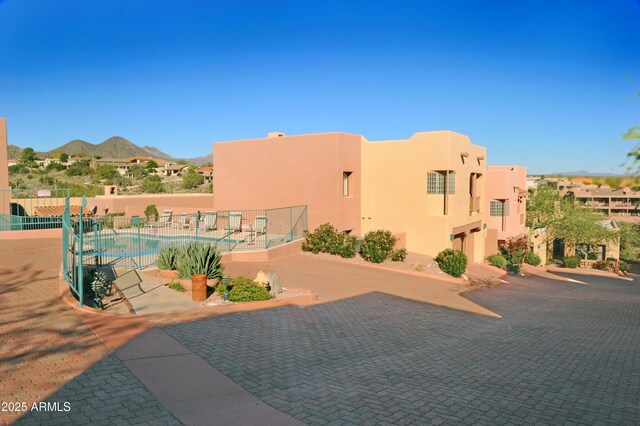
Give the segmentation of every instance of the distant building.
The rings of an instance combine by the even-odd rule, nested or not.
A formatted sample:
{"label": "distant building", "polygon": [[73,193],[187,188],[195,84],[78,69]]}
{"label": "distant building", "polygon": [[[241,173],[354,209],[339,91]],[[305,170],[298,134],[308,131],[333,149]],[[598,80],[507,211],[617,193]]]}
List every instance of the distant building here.
{"label": "distant building", "polygon": [[209,166],[205,166],[198,169],[197,168],[197,172],[203,176],[206,183],[207,182],[212,182],[213,180],[213,167]]}
{"label": "distant building", "polygon": [[167,177],[175,176],[179,176],[187,169],[188,165],[169,163],[165,163],[164,167],[160,167],[156,169],[157,174]]}
{"label": "distant building", "polygon": [[640,191],[632,191],[628,188],[614,189],[604,185],[598,188],[586,187],[569,189],[565,196],[584,208],[589,208],[602,213],[610,217],[640,217]]}

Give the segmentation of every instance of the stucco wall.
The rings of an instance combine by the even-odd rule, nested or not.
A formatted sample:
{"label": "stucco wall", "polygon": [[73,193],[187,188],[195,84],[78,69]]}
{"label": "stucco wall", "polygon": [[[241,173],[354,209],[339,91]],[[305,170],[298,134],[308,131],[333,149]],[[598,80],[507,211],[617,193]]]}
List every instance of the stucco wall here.
{"label": "stucco wall", "polygon": [[[362,232],[383,228],[396,232],[406,231],[407,250],[434,256],[443,249],[452,247],[451,234],[453,229],[478,222],[484,223],[484,206],[482,198],[486,165],[486,148],[471,144],[469,137],[449,131],[415,133],[409,140],[373,142],[363,141],[362,156]],[[455,193],[448,195],[448,214],[444,215],[444,194],[427,194],[427,172],[449,170],[456,172]],[[482,174],[478,182],[477,195],[481,197],[481,213],[470,214],[470,173]],[[474,238],[472,261],[481,261],[484,256],[484,231],[480,230]],[[461,153],[469,154],[465,158]]]}
{"label": "stucco wall", "polygon": [[[144,210],[148,205],[155,204],[160,214],[165,210],[172,210],[173,214],[186,213],[194,213],[198,211],[203,211],[213,210],[213,194],[147,194],[141,195],[101,196],[86,199],[86,208],[91,209],[97,205],[97,216],[103,216],[105,207],[109,213],[125,213],[125,216],[144,216]],[[11,200],[24,206],[28,215],[35,215],[35,206],[42,205],[53,206],[57,205],[64,206],[64,198],[55,199],[25,199]],[[82,205],[82,197],[70,197],[70,205]]]}
{"label": "stucco wall", "polygon": [[[487,227],[497,231],[495,233],[497,240],[504,240],[525,235],[526,203],[526,197],[523,197],[519,203],[519,190],[526,190],[526,168],[519,166],[489,166],[487,170],[485,208],[487,215]],[[490,216],[489,212],[490,200],[508,200],[509,206],[509,215],[505,217],[505,227],[503,231],[502,217],[496,216]]]}
{"label": "stucco wall", "polygon": [[[314,229],[322,223],[329,222],[341,230],[352,230],[355,234],[360,234],[360,183],[361,167],[360,162],[361,136],[342,133],[323,133],[306,135],[273,137],[216,143],[214,151],[214,205],[216,210],[251,209],[275,208],[296,205],[308,205],[309,219],[309,229]],[[342,188],[344,171],[352,172],[350,179],[350,195],[344,198]]]}

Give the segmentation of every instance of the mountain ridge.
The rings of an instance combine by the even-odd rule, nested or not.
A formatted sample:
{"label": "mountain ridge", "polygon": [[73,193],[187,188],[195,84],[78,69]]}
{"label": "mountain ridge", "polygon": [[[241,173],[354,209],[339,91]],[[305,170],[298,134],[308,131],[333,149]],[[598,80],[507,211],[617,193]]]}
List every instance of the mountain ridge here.
{"label": "mountain ridge", "polygon": [[[93,157],[97,156],[105,158],[149,157],[169,161],[176,161],[181,159],[174,157],[152,146],[146,146],[140,147],[122,136],[113,136],[100,143],[94,144],[81,139],[75,139],[49,151],[38,151],[36,154],[43,157],[50,156],[54,152],[58,152],[65,153],[69,155],[76,155]],[[11,159],[18,159],[23,149],[15,145],[8,145],[8,157]],[[211,155],[184,159],[186,161],[198,164],[204,164],[212,161],[212,153]]]}

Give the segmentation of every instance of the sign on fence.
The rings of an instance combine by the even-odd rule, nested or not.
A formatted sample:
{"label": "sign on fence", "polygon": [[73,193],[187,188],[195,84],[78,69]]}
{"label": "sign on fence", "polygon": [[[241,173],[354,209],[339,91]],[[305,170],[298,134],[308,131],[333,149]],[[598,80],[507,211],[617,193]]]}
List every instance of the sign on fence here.
{"label": "sign on fence", "polygon": [[51,195],[51,190],[45,189],[41,190],[38,190],[37,192],[37,196],[40,197],[50,197]]}

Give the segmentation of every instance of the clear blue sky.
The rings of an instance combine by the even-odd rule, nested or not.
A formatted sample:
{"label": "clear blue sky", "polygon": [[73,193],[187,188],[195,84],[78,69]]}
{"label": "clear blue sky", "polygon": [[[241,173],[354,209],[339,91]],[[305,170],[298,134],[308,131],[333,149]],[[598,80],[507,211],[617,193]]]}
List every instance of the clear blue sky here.
{"label": "clear blue sky", "polygon": [[620,141],[620,134],[640,121],[640,57],[640,2],[636,0],[541,0],[305,1],[241,1],[0,0],[0,115],[9,119],[9,143],[45,151],[77,138],[97,143],[117,134],[139,145],[152,145],[174,156],[188,157],[210,153],[212,142],[263,136],[271,130],[293,134],[330,131],[361,133],[370,140],[407,138],[416,131],[450,129],[469,135],[474,143],[488,147],[490,164],[521,164],[538,173],[584,169],[596,172],[618,172],[631,144]]}

